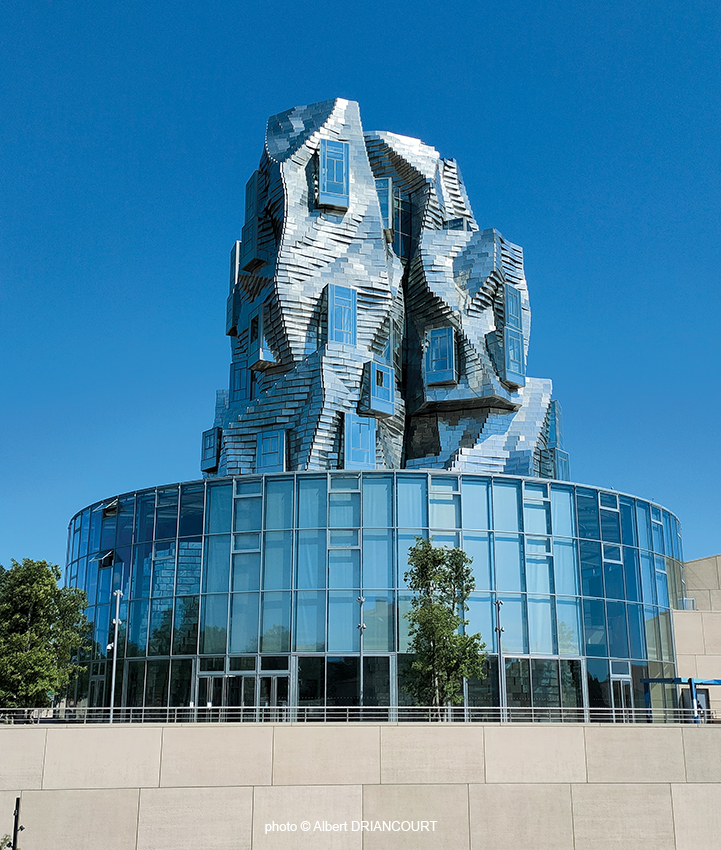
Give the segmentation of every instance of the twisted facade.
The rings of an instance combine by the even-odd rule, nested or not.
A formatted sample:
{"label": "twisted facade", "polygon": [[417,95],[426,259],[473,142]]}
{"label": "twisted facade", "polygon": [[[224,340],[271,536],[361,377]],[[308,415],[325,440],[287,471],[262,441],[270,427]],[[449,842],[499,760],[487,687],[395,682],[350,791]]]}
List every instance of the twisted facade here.
{"label": "twisted facade", "polygon": [[202,470],[209,475],[308,470],[428,468],[568,479],[568,455],[562,450],[559,406],[551,400],[551,380],[527,378],[525,366],[530,332],[530,309],[521,249],[491,229],[478,229],[457,164],[418,140],[384,132],[363,132],[357,103],[338,99],[286,111],[269,119],[261,165],[247,183],[242,239],[233,246],[226,329],[233,343],[229,389],[218,393],[214,426],[203,434]]}

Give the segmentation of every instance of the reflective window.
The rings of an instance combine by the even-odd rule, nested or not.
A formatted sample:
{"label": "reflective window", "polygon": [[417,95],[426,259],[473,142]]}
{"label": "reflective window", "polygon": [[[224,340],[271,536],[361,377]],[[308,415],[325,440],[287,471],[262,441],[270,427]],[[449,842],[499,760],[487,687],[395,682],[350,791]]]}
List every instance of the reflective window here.
{"label": "reflective window", "polygon": [[331,591],[329,595],[328,618],[328,652],[358,652],[360,645],[360,631],[358,627],[360,620],[360,605],[357,592]]}
{"label": "reflective window", "polygon": [[167,706],[169,677],[169,660],[156,660],[147,662],[147,670],[145,696],[145,707],[163,707]]}
{"label": "reflective window", "polygon": [[363,586],[369,588],[380,588],[393,587],[393,537],[392,532],[384,530],[371,530],[365,529],[363,533]]}
{"label": "reflective window", "polygon": [[550,503],[546,502],[534,502],[530,503],[526,502],[524,505],[524,528],[526,532],[536,534],[546,534],[550,533]]}
{"label": "reflective window", "polygon": [[230,558],[230,534],[206,537],[203,574],[203,592],[211,593],[216,592],[227,592],[229,588]]}
{"label": "reflective window", "polygon": [[564,540],[554,539],[553,543],[554,563],[554,584],[556,593],[571,595],[577,595],[579,591],[578,582],[578,570],[576,556],[576,545],[574,540]]}
{"label": "reflective window", "polygon": [[507,706],[512,707],[529,707],[531,703],[531,689],[530,680],[529,659],[522,658],[516,659],[508,657],[505,661],[505,673]]}
{"label": "reflective window", "polygon": [[528,606],[528,617],[529,651],[534,654],[555,654],[554,626],[551,597],[538,597],[529,595],[527,600]]}
{"label": "reflective window", "polygon": [[166,596],[172,596],[174,590],[176,541],[167,541],[154,544],[152,591],[153,597]]}
{"label": "reflective window", "polygon": [[392,475],[378,476],[371,476],[365,475],[363,481],[363,527],[389,527],[393,526],[392,505],[392,491],[393,479]]}
{"label": "reflective window", "polygon": [[622,658],[629,657],[629,652],[626,617],[626,606],[621,602],[612,602],[607,602],[608,632],[609,655]]}
{"label": "reflective window", "polygon": [[511,596],[505,595],[501,598],[504,604],[501,609],[501,625],[504,630],[501,637],[502,643],[502,649],[504,653],[511,653],[515,652],[524,653],[528,651],[527,646],[525,604],[525,599],[521,596]]}
{"label": "reflective window", "polygon": [[579,537],[597,540],[600,538],[600,533],[599,520],[596,491],[577,488],[576,492],[577,512],[579,531],[578,530]]}
{"label": "reflective window", "polygon": [[602,508],[600,512],[601,518],[601,522],[602,540],[613,543],[621,543],[619,512],[608,510]]}
{"label": "reflective window", "polygon": [[300,657],[298,661],[298,706],[320,706],[325,704],[325,657]]}
{"label": "reflective window", "polygon": [[325,648],[326,600],[326,592],[310,591],[297,592],[296,598],[295,649],[298,651],[323,652]]}
{"label": "reflective window", "polygon": [[523,590],[523,579],[521,541],[519,535],[509,535],[495,534],[495,561],[496,583],[497,589],[505,591],[512,590]]}
{"label": "reflective window", "polygon": [[286,437],[286,432],[282,430],[260,432],[257,436],[256,469],[259,473],[280,472],[285,471]]}
{"label": "reflective window", "polygon": [[[149,541],[153,539],[153,530],[155,506],[155,493],[153,492],[139,494],[137,500],[136,525],[136,530],[135,539],[136,543]],[[89,552],[97,551],[97,546],[93,549],[92,538],[92,533]]]}
{"label": "reflective window", "polygon": [[603,597],[603,585],[601,555],[601,547],[599,543],[583,540],[579,543],[580,551],[581,572],[582,584],[582,592],[583,596]]}
{"label": "reflective window", "polygon": [[561,705],[565,707],[582,707],[583,703],[582,674],[581,662],[577,660],[565,660],[563,658],[560,662],[560,679]]}
{"label": "reflective window", "polygon": [[328,341],[352,346],[356,345],[356,290],[351,288],[330,284],[327,287],[328,313]]}
{"label": "reflective window", "polygon": [[581,655],[580,603],[578,599],[557,597],[556,603],[557,619],[558,650],[560,655]]}
{"label": "reflective window", "polygon": [[550,538],[539,537],[541,538],[526,537],[525,575],[526,579],[526,588],[529,593],[552,593],[552,560],[550,556],[551,543]]}
{"label": "reflective window", "polygon": [[261,642],[261,652],[290,652],[290,620],[291,594],[287,592],[267,592],[263,594],[262,606],[263,604]]}
{"label": "reflective window", "polygon": [[366,627],[363,631],[363,648],[365,652],[373,651],[382,652],[394,650],[395,613],[394,608],[394,592],[377,593],[367,591],[364,595],[365,600],[363,604],[363,622]]}
{"label": "reflective window", "polygon": [[182,595],[198,593],[200,588],[202,544],[200,537],[179,540],[178,547],[176,587],[176,595]]}
{"label": "reflective window", "polygon": [[255,498],[240,498],[235,500],[235,530],[239,532],[242,531],[257,531],[261,529],[262,507],[262,499],[259,497]]}
{"label": "reflective window", "polygon": [[620,496],[619,499],[621,526],[622,541],[625,545],[632,546],[637,546],[634,500],[629,497]]}
{"label": "reflective window", "polygon": [[201,654],[225,654],[227,640],[228,594],[203,596],[201,604],[201,620],[199,650]]}
{"label": "reflective window", "polygon": [[324,588],[326,584],[326,530],[308,530],[297,532],[297,588]]}
{"label": "reflective window", "polygon": [[148,655],[170,655],[173,599],[153,599],[151,603],[148,649]]}
{"label": "reflective window", "polygon": [[463,476],[462,483],[463,527],[471,529],[489,529],[489,486],[487,480],[471,477]]}
{"label": "reflective window", "polygon": [[407,528],[418,528],[427,527],[427,481],[426,476],[410,476],[404,475],[398,477],[397,483],[398,493],[397,505],[398,519],[398,525]]}
{"label": "reflective window", "polygon": [[627,614],[629,630],[630,644],[630,654],[632,658],[646,658],[646,651],[644,635],[645,630],[644,625],[643,610],[642,606],[630,604],[627,607]]}
{"label": "reflective window", "polygon": [[360,524],[360,494],[351,492],[346,493],[338,492],[331,492],[329,499],[329,527],[334,528],[357,528]]}
{"label": "reflective window", "polygon": [[357,706],[360,701],[360,661],[359,657],[338,658],[328,657],[326,661],[327,675],[326,705],[331,706]]}
{"label": "reflective window", "polygon": [[344,438],[345,449],[344,454],[344,465],[346,469],[375,469],[376,420],[371,417],[362,417],[355,414],[345,413]]}
{"label": "reflective window", "polygon": [[519,492],[518,485],[514,482],[503,482],[493,481],[493,505],[494,529],[502,531],[520,531],[519,504]]}
{"label": "reflective window", "polygon": [[583,599],[583,614],[586,649],[586,656],[608,656],[607,645],[604,604],[603,600]]}
{"label": "reflective window", "polygon": [[386,657],[372,657],[365,656],[363,660],[363,706],[390,706],[390,659]]}
{"label": "reflective window", "polygon": [[298,492],[297,506],[299,528],[321,528],[326,526],[327,518],[327,485],[326,476],[315,478],[299,477],[297,482]]}
{"label": "reflective window", "polygon": [[531,659],[532,698],[534,707],[556,707],[561,704],[558,661],[547,659]]}
{"label": "reflective window", "polygon": [[360,549],[331,549],[328,554],[328,587],[333,588],[360,588]]}
{"label": "reflective window", "polygon": [[265,544],[263,560],[264,567],[263,572],[263,589],[268,590],[290,589],[291,582],[293,558],[292,543],[293,535],[292,531],[269,531],[264,534]]}
{"label": "reflective window", "polygon": [[328,139],[321,139],[319,154],[319,187],[318,202],[320,206],[330,206],[347,210],[349,202],[349,143]]}
{"label": "reflective window", "polygon": [[199,596],[175,597],[175,611],[173,628],[172,655],[194,655],[197,651],[197,646],[199,611]]}
{"label": "reflective window", "polygon": [[259,597],[259,593],[235,593],[231,596],[229,653],[258,652]]}
{"label": "reflective window", "polygon": [[209,484],[207,495],[208,499],[206,521],[206,533],[224,533],[230,530],[231,517],[232,485],[228,484],[218,485]]}
{"label": "reflective window", "polygon": [[274,478],[266,480],[265,523],[265,529],[291,529],[293,524],[293,478],[279,479]]}
{"label": "reflective window", "polygon": [[454,329],[450,327],[431,329],[426,334],[426,355],[425,360],[426,382],[429,385],[456,383],[456,362],[454,334]]}
{"label": "reflective window", "polygon": [[650,519],[649,506],[646,502],[637,501],[636,504],[638,537],[639,541],[639,547],[643,549],[651,549],[651,538]]}
{"label": "reflective window", "polygon": [[232,556],[232,568],[233,572],[232,585],[232,591],[249,591],[258,590],[260,586],[261,556],[259,551],[238,553]]}
{"label": "reflective window", "polygon": [[471,635],[480,633],[482,640],[486,645],[487,651],[492,652],[497,651],[496,647],[492,598],[490,594],[473,593],[469,598],[467,611],[465,617],[469,622],[465,629],[465,633]]}
{"label": "reflective window", "polygon": [[178,487],[168,488],[169,489],[158,490],[158,496],[156,512],[156,517],[155,538],[159,539],[175,537],[177,532],[178,506]]}
{"label": "reflective window", "polygon": [[135,656],[145,656],[146,650],[148,630],[149,604],[147,600],[129,602],[128,610],[127,641],[126,655],[130,657]]}
{"label": "reflective window", "polygon": [[493,585],[491,573],[490,538],[490,533],[475,533],[463,532],[463,549],[473,560],[471,565],[476,584],[476,590],[493,590]]}
{"label": "reflective window", "polygon": [[637,550],[624,546],[623,550],[624,572],[624,576],[626,592],[626,598],[630,601],[641,601],[641,595],[638,556]]}

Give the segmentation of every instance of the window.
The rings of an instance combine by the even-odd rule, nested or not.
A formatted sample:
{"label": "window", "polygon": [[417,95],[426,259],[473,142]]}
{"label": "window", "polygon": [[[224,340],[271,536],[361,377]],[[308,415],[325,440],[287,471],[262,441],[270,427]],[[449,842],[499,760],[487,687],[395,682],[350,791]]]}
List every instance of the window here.
{"label": "window", "polygon": [[250,375],[245,362],[240,363],[231,363],[230,370],[230,379],[229,383],[230,391],[230,404],[250,400]]}
{"label": "window", "polygon": [[454,331],[451,327],[431,329],[426,335],[426,385],[452,384],[457,382],[456,358],[455,354]]}
{"label": "window", "polygon": [[257,438],[256,471],[261,473],[285,471],[285,431],[269,431],[258,433]]}
{"label": "window", "polygon": [[516,330],[522,330],[521,303],[520,293],[512,284],[505,284],[505,325]]}
{"label": "window", "polygon": [[524,343],[522,334],[519,330],[506,326],[503,333],[504,342],[505,364],[504,374],[502,377],[505,382],[514,384],[521,386],[525,386],[525,368]]}
{"label": "window", "polygon": [[328,342],[335,342],[350,345],[356,345],[356,291],[352,288],[328,284],[327,292]]}
{"label": "window", "polygon": [[257,170],[251,177],[246,185],[245,208],[245,223],[242,230],[242,239],[240,247],[240,267],[246,271],[252,271],[265,263],[266,258],[261,252],[259,246],[259,220],[262,204],[262,174]]}
{"label": "window", "polygon": [[394,369],[388,366],[371,362],[366,364],[364,375],[364,384],[361,396],[361,409],[369,414],[382,417],[392,416],[394,412]]}
{"label": "window", "polygon": [[394,224],[393,226],[394,240],[393,244],[395,253],[404,263],[409,259],[411,251],[411,235],[412,213],[409,195],[401,192],[399,188],[395,187],[393,191],[394,199]]}
{"label": "window", "polygon": [[393,187],[391,178],[380,178],[375,180],[375,183],[380,205],[382,225],[385,230],[392,228],[393,224],[392,220],[393,204]]}
{"label": "window", "polygon": [[219,462],[222,430],[218,426],[203,432],[202,438],[201,471],[206,472],[216,471]]}
{"label": "window", "polygon": [[375,469],[375,419],[346,413],[345,418],[344,436],[345,440],[344,463],[346,469]]}
{"label": "window", "polygon": [[320,139],[320,176],[318,202],[320,206],[328,206],[347,210],[349,203],[349,146],[348,142],[342,142],[326,139]]}
{"label": "window", "polygon": [[263,370],[276,363],[275,359],[267,343],[266,336],[267,316],[266,305],[262,305],[251,312],[249,320],[248,365],[251,370]]}

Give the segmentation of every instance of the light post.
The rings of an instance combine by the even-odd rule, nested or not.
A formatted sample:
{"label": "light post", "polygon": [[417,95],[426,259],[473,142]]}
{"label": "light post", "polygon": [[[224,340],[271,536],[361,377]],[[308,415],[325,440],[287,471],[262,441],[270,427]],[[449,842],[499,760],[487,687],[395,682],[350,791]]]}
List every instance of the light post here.
{"label": "light post", "polygon": [[120,618],[120,602],[122,595],[122,591],[118,589],[113,592],[115,599],[115,616],[112,621],[114,628],[114,635],[113,642],[107,646],[108,650],[112,649],[113,653],[110,706],[110,713],[109,722],[113,724],[113,717],[116,685],[117,653],[119,627],[121,623]]}
{"label": "light post", "polygon": [[502,643],[502,633],[505,631],[501,624],[501,608],[503,601],[497,598],[494,603],[496,610],[496,621],[495,632],[497,633],[498,655],[499,704],[501,721],[506,720],[505,667],[503,660]]}

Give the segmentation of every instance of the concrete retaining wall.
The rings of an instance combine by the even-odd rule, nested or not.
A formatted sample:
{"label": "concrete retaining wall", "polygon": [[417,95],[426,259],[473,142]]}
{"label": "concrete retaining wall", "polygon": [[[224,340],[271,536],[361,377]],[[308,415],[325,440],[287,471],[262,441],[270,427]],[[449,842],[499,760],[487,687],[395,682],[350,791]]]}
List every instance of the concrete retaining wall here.
{"label": "concrete retaining wall", "polygon": [[[507,725],[227,725],[66,726],[0,727],[0,833],[9,831],[15,795],[22,794],[21,850],[71,847],[77,850],[217,850],[331,848],[393,848],[473,850],[500,847],[540,850],[599,850],[642,846],[662,850],[700,850],[718,847],[721,833],[721,726]],[[372,831],[357,829],[363,820],[382,828]],[[265,831],[271,824],[286,825],[286,831]]]}

